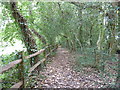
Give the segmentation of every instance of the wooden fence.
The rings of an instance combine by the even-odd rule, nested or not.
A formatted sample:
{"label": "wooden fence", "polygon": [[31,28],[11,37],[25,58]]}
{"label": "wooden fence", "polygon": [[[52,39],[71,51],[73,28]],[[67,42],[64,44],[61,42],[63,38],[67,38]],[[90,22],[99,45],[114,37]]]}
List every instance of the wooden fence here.
{"label": "wooden fence", "polygon": [[[51,47],[53,46],[47,46],[46,48],[42,49],[37,52],[27,56],[22,56],[22,52],[19,53],[19,55],[21,55],[20,59],[13,61],[8,64],[4,66],[0,67],[0,74],[1,74],[7,71],[12,68],[16,65],[18,64],[19,65],[18,70],[19,68],[19,73],[18,73],[20,77],[19,78],[20,81],[12,86],[11,88],[23,88],[24,86],[24,68],[23,61],[24,59],[28,59],[37,55],[39,55],[46,51],[46,49],[50,48]],[[45,57],[41,60],[39,61],[33,66],[28,70],[29,72],[30,73],[36,69],[41,63],[44,63],[45,64],[46,59],[52,52],[58,48],[57,44],[54,49],[53,47],[52,51],[51,49],[47,55],[45,55]]]}

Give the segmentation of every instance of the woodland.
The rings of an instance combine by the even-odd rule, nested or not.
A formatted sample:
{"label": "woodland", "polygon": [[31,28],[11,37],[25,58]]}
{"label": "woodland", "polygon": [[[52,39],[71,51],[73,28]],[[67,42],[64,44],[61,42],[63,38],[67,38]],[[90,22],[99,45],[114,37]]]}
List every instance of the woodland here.
{"label": "woodland", "polygon": [[[1,13],[0,14],[0,48],[2,48],[1,53],[7,48],[7,52],[13,50],[7,47],[13,46],[13,48],[19,48],[8,54],[0,54],[0,88],[119,88],[120,86],[120,2],[83,2],[85,3],[77,2],[65,2],[64,0],[60,2],[48,2],[26,1],[22,1],[14,2],[11,0],[11,2],[0,2]],[[15,44],[19,42],[22,43]],[[18,49],[23,48],[20,50]]]}

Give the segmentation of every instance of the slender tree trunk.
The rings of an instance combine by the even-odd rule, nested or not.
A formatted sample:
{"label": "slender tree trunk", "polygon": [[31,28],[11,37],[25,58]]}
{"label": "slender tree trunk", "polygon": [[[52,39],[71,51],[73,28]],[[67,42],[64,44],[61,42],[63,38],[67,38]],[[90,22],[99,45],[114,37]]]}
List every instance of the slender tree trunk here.
{"label": "slender tree trunk", "polygon": [[[117,28],[116,29],[117,23],[116,24],[117,13],[116,15],[115,10],[116,6],[112,5],[113,6],[113,10],[111,10],[107,13],[106,13],[109,19],[108,23],[109,35],[109,39],[108,43],[109,47],[109,53],[111,54],[115,53],[115,51],[117,43],[115,37],[116,30]],[[116,2],[116,4],[117,4],[117,3]]]}
{"label": "slender tree trunk", "polygon": [[84,38],[83,40],[84,36],[83,38],[84,34],[83,36],[82,23],[82,6],[81,4],[81,8],[78,8],[78,12],[79,22],[79,27],[78,38],[80,42],[79,41],[80,45],[79,43],[80,46],[78,47],[82,48],[83,46],[83,42]]}
{"label": "slender tree trunk", "polygon": [[[103,46],[104,39],[105,35],[105,25],[103,23],[103,26],[100,31],[99,36],[97,42],[97,46],[98,50],[101,50]],[[100,17],[104,16],[105,18],[105,8],[104,7],[105,5],[104,4],[106,3],[101,4],[103,5],[103,8],[101,5],[102,11],[101,12],[103,13]],[[104,18],[102,19],[103,21],[104,23]],[[103,10],[104,10],[104,11],[103,12]]]}
{"label": "slender tree trunk", "polygon": [[116,82],[116,87],[120,87],[120,50],[117,50],[116,53],[117,53],[118,65],[118,70],[117,73],[118,71],[117,75]]}
{"label": "slender tree trunk", "polygon": [[44,45],[46,45],[47,44],[45,38],[36,31],[34,29],[30,30],[41,40]]}
{"label": "slender tree trunk", "polygon": [[94,45],[93,44],[92,38],[92,34],[93,24],[90,29],[89,35],[90,39],[90,46]]}
{"label": "slender tree trunk", "polygon": [[[20,13],[17,8],[16,2],[10,2],[11,9],[12,13],[12,17],[13,16],[15,20],[18,24],[21,30],[21,32],[23,36],[23,40],[27,49],[28,53],[28,54],[32,54],[36,52],[37,50],[37,46],[35,41],[33,37],[32,38],[32,34],[29,29],[27,25],[27,21]],[[30,59],[32,60],[30,62],[31,66],[32,66],[38,61],[39,57],[37,56],[34,57]]]}
{"label": "slender tree trunk", "polygon": [[[116,85],[119,89],[120,85],[120,50],[117,50],[118,58],[118,73],[116,81]],[[118,2],[118,31],[120,31],[120,2]]]}

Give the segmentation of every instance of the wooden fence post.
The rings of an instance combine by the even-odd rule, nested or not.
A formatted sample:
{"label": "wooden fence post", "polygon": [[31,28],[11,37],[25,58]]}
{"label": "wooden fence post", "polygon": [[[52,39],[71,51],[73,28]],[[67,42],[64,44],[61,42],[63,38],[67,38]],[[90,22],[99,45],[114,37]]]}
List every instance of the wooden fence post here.
{"label": "wooden fence post", "polygon": [[[50,54],[50,47],[49,47],[45,49],[44,54],[45,59],[46,59],[48,58],[46,56],[49,52]],[[43,65],[46,66],[46,60],[43,62]]]}
{"label": "wooden fence post", "polygon": [[21,88],[24,88],[24,68],[23,55],[23,51],[19,52],[18,53],[18,59],[22,59],[22,61],[19,65],[18,63],[18,77],[20,81],[23,81],[23,86],[22,84]]}
{"label": "wooden fence post", "polygon": [[[48,51],[49,47],[45,49],[44,54],[44,58],[47,59],[46,56],[48,53]],[[43,63],[44,66],[46,66],[46,59]]]}

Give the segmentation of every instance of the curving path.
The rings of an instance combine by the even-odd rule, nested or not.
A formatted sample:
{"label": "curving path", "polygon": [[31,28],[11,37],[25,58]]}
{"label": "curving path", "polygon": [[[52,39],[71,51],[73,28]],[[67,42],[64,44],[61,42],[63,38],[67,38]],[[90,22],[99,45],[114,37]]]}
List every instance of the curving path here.
{"label": "curving path", "polygon": [[42,88],[40,87],[45,88],[99,88],[105,86],[106,86],[106,84],[104,80],[104,78],[102,78],[97,75],[98,73],[97,71],[93,70],[90,68],[85,68],[84,71],[80,72],[75,72],[72,68],[73,63],[74,59],[74,55],[71,54],[67,49],[59,47],[57,51],[57,52],[56,56],[51,60],[53,61],[49,63],[44,70],[45,71],[40,72],[40,75],[42,75],[46,77],[44,80],[38,80],[37,84],[38,83],[35,87]]}

